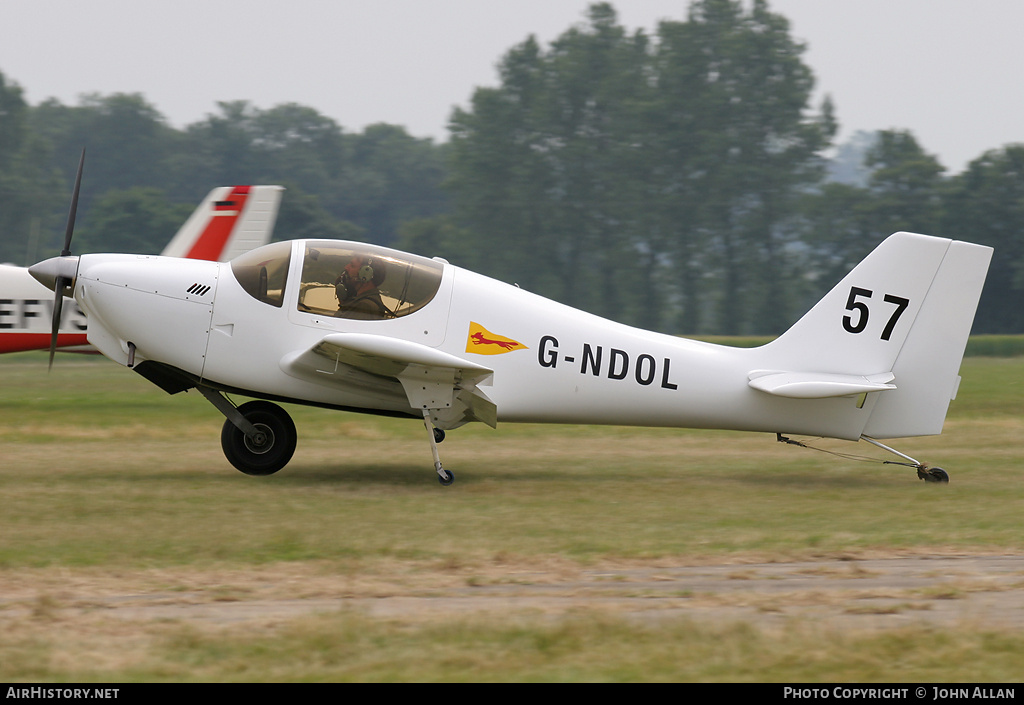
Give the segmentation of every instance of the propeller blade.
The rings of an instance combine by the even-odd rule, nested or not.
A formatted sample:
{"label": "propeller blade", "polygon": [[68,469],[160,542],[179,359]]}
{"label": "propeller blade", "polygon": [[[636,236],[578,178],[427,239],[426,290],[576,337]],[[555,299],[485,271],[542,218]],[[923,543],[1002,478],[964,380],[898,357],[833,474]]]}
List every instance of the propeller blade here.
{"label": "propeller blade", "polygon": [[65,288],[70,284],[70,280],[64,277],[58,277],[55,286],[55,297],[54,301],[50,343],[49,352],[49,362],[48,369],[52,370],[53,363],[57,346],[59,327],[61,321],[64,292]]}
{"label": "propeller blade", "polygon": [[74,227],[77,210],[85,156],[85,148],[83,148],[81,155],[76,177],[72,199],[67,222],[64,242],[64,246],[61,252],[61,256],[66,256],[71,254],[70,248]]}
{"label": "propeller blade", "polygon": [[[65,289],[71,286],[73,279],[58,275],[55,280],[54,287],[55,295],[51,325],[51,334],[49,350],[49,370],[52,370],[58,340],[59,328],[61,322],[64,293]],[[72,199],[68,216],[65,235],[61,257],[67,257],[71,255],[70,247],[76,218],[85,156],[85,148],[83,148],[76,175]]]}

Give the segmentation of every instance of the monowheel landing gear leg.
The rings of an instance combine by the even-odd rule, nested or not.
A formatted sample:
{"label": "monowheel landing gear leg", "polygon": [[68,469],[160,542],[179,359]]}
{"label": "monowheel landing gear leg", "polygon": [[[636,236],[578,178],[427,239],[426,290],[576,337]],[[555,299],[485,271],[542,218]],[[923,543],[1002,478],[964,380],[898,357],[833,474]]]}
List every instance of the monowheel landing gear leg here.
{"label": "monowheel landing gear leg", "polygon": [[222,448],[227,459],[235,468],[248,475],[271,475],[286,465],[294,453],[297,438],[294,424],[285,410],[267,401],[257,400],[236,407],[215,390],[199,385],[198,390],[226,417],[221,436]]}
{"label": "monowheel landing gear leg", "polygon": [[454,480],[454,474],[450,471],[443,468],[439,455],[437,445],[439,438],[443,439],[444,435],[443,432],[433,426],[430,417],[430,411],[427,409],[423,409],[424,424],[427,430],[434,462],[435,469],[437,473],[440,484],[444,486],[448,486],[452,484]]}
{"label": "monowheel landing gear leg", "polygon": [[863,434],[861,438],[869,443],[900,457],[908,461],[907,463],[897,463],[916,468],[917,472],[918,478],[927,482],[938,483],[949,483],[949,475],[944,469],[937,467],[931,467],[911,457],[881,443],[874,439]]}

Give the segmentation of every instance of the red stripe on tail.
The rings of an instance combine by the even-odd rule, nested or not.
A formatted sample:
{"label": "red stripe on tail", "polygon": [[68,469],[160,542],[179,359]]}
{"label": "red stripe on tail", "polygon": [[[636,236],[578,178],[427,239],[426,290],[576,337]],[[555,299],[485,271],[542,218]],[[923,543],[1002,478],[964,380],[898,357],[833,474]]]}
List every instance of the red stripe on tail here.
{"label": "red stripe on tail", "polygon": [[243,212],[249,195],[250,186],[235,186],[227,200],[233,205],[223,202],[216,202],[213,206],[213,212],[206,227],[185,257],[192,259],[217,261],[223,252],[227,243]]}

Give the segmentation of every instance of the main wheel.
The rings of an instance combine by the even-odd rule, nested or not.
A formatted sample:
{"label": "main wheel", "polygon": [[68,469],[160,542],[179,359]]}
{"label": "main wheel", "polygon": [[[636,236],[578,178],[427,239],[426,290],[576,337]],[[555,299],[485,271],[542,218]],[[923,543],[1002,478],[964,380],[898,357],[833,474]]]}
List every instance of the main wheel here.
{"label": "main wheel", "polygon": [[942,483],[949,483],[949,474],[942,468],[935,467],[928,469],[925,479],[927,482]]}
{"label": "main wheel", "polygon": [[228,419],[223,426],[221,437],[222,448],[226,458],[235,468],[248,475],[263,476],[275,473],[288,463],[296,449],[297,436],[294,424],[285,410],[274,404],[264,401],[252,401],[238,407],[238,411],[261,432],[259,437],[250,439]]}

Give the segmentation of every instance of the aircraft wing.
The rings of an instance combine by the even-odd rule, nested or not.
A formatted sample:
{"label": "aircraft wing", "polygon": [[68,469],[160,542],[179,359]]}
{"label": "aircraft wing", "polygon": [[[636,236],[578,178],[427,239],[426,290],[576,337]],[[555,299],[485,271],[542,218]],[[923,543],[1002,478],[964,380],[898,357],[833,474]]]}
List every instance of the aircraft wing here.
{"label": "aircraft wing", "polygon": [[474,419],[495,427],[497,417],[496,405],[479,390],[478,385],[490,385],[493,373],[491,369],[424,345],[397,338],[369,334],[335,333],[326,336],[309,349],[285,357],[280,366],[289,374],[304,379],[353,387],[374,388],[384,395],[397,381],[413,409],[431,411],[440,428],[452,428]]}
{"label": "aircraft wing", "polygon": [[787,372],[760,370],[754,370],[748,376],[750,387],[777,396],[802,399],[816,399],[854,395],[863,393],[896,389],[896,385],[890,383],[895,378],[891,372],[865,376],[825,373]]}

